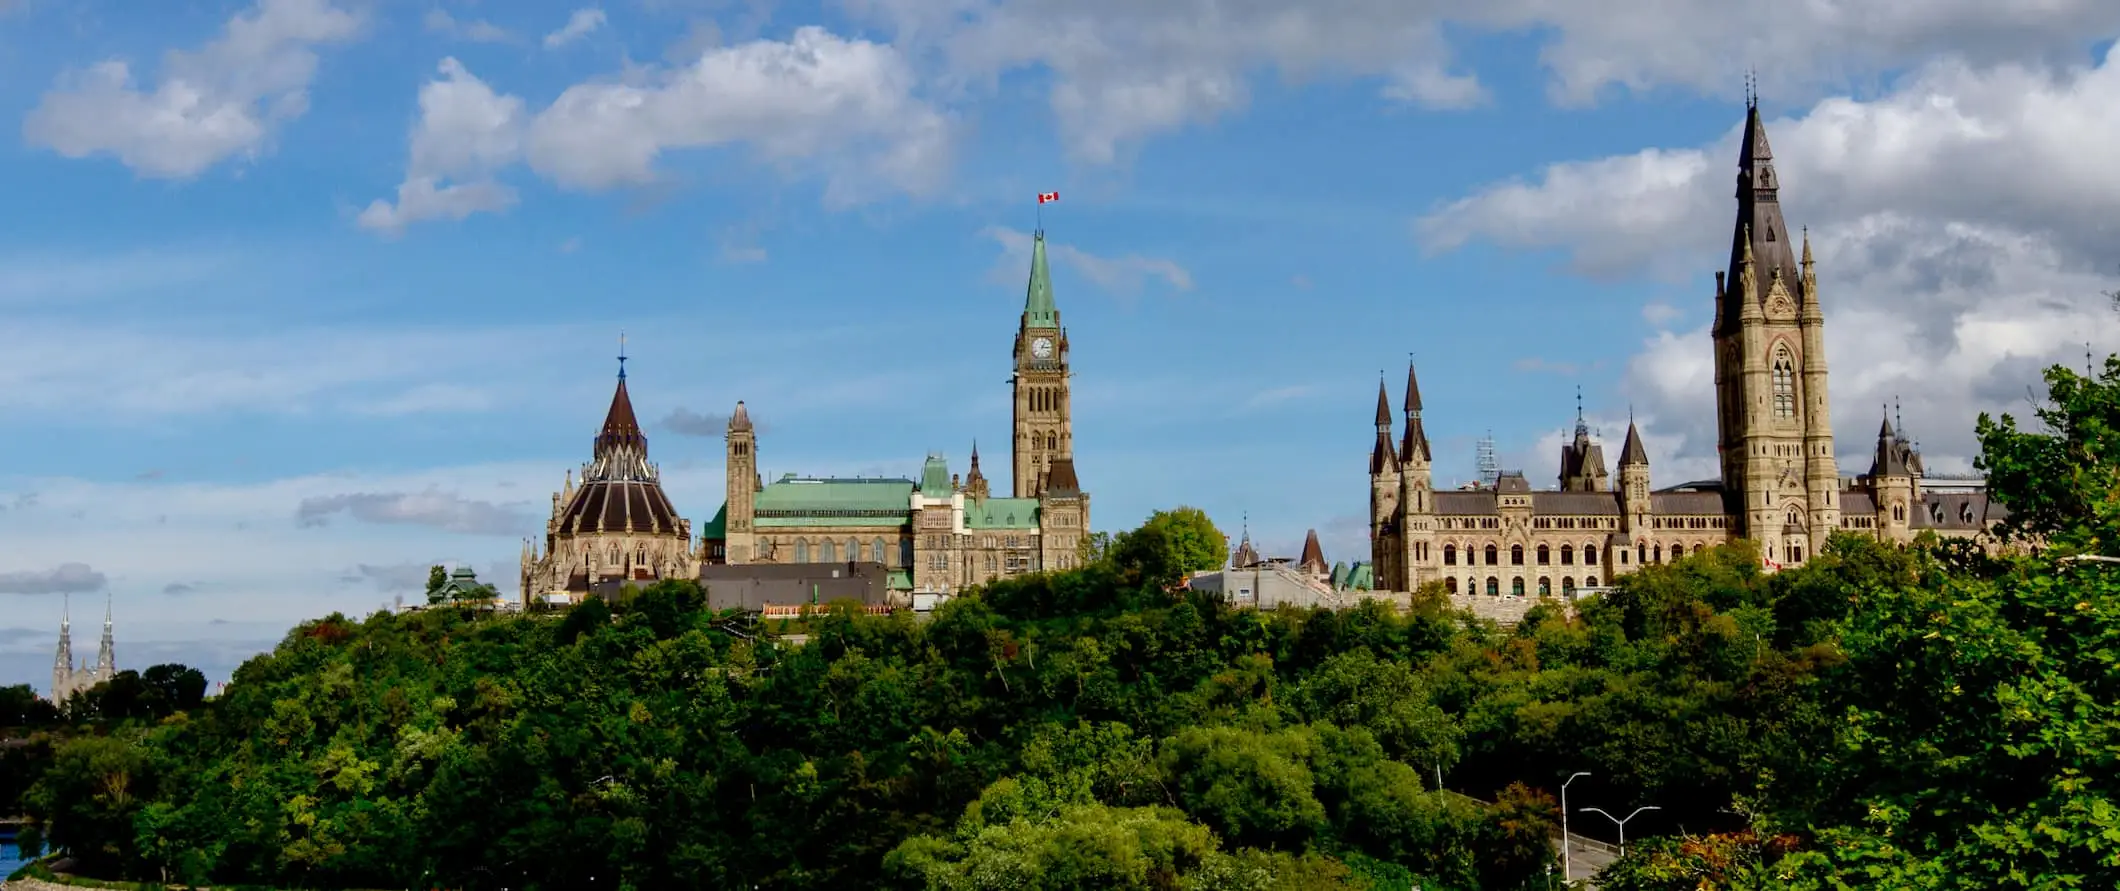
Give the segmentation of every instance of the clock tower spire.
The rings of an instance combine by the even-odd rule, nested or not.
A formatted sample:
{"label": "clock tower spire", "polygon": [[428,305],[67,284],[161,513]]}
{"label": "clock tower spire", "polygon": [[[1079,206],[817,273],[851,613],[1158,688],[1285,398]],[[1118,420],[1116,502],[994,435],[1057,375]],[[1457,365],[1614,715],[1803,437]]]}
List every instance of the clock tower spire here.
{"label": "clock tower spire", "polygon": [[1072,449],[1068,344],[1053,297],[1043,230],[1034,233],[1030,274],[1025,303],[1014,345],[1012,468],[1014,497],[1037,497],[1044,493],[1055,461],[1072,456]]}

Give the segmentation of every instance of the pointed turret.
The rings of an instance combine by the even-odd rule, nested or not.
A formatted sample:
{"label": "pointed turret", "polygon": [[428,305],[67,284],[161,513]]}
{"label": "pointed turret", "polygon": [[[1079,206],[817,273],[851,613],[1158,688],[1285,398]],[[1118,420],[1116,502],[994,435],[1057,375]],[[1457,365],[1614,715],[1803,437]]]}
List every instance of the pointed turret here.
{"label": "pointed turret", "polygon": [[107,680],[115,675],[113,627],[110,593],[106,590],[106,615],[103,623],[96,669],[97,680]]}
{"label": "pointed turret", "polygon": [[1032,262],[1022,323],[1023,328],[1057,328],[1059,322],[1051,285],[1044,237],[1042,229],[1035,233],[1032,248]]}
{"label": "pointed turret", "polygon": [[975,499],[984,499],[989,497],[990,487],[982,472],[978,447],[975,439],[971,449],[969,469],[964,479],[964,491]]}
{"label": "pointed turret", "polygon": [[1911,476],[1910,458],[1912,450],[1909,441],[1901,434],[1895,431],[1888,408],[1881,425],[1869,475],[1872,479],[1879,479]]}
{"label": "pointed turret", "polygon": [[1395,471],[1398,457],[1393,446],[1391,433],[1392,419],[1385,383],[1380,376],[1375,421],[1377,432],[1377,441],[1373,450],[1370,474],[1373,476]]}
{"label": "pointed turret", "polygon": [[1409,359],[1404,408],[1406,415],[1407,427],[1399,449],[1399,457],[1406,462],[1432,461],[1432,449],[1422,421],[1422,399],[1413,362]]}
{"label": "pointed turret", "polygon": [[1322,576],[1329,574],[1330,566],[1325,560],[1317,533],[1314,528],[1308,531],[1298,565],[1302,569],[1315,575]]}
{"label": "pointed turret", "polygon": [[1252,567],[1262,562],[1249,536],[1247,516],[1239,543],[1234,552],[1231,559],[1232,568],[1241,569]]}
{"label": "pointed turret", "polygon": [[[1752,291],[1741,296],[1754,303],[1764,298],[1766,285],[1779,275],[1793,286],[1801,274],[1778,200],[1779,184],[1764,124],[1755,98],[1747,102],[1747,116],[1741,143],[1736,189],[1737,208],[1729,270],[1729,287],[1734,291],[1741,286],[1740,268],[1748,262],[1757,262]],[[1737,309],[1726,305],[1720,324],[1725,327],[1735,327]]]}
{"label": "pointed turret", "polygon": [[1622,466],[1648,466],[1649,460],[1635,424],[1630,420],[1620,461]]}
{"label": "pointed turret", "polygon": [[654,478],[655,474],[647,459],[647,441],[630,400],[625,369],[626,356],[622,347],[616,387],[605,419],[595,440],[591,462],[585,466],[582,481],[625,479],[646,480]]}
{"label": "pointed turret", "polygon": [[744,401],[739,400],[732,413],[728,425],[728,429],[733,432],[738,431],[753,431],[753,424],[748,415],[747,409]]}
{"label": "pointed turret", "polygon": [[71,691],[73,680],[74,659],[71,647],[70,618],[70,594],[67,594],[62,609],[62,622],[55,657],[51,695],[54,702],[64,699]]}

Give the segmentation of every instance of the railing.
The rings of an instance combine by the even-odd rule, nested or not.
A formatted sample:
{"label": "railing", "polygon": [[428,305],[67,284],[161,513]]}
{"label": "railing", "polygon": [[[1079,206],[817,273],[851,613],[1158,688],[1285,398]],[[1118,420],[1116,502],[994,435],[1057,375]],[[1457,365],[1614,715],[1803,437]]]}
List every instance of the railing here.
{"label": "railing", "polygon": [[[823,604],[767,604],[761,610],[762,617],[767,619],[798,618],[808,615],[822,615],[828,613],[830,606]],[[895,607],[883,604],[869,604],[862,607],[863,611],[870,615],[888,615],[895,611]]]}

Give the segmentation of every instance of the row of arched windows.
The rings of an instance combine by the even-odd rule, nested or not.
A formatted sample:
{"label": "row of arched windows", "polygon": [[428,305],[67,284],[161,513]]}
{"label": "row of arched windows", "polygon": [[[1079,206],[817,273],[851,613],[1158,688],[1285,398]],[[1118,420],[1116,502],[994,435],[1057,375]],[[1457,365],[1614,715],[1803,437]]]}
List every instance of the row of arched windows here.
{"label": "row of arched windows", "polygon": [[1060,410],[1064,401],[1063,392],[1056,388],[1046,388],[1041,387],[1030,389],[1027,393],[1027,398],[1030,410],[1042,412]]}
{"label": "row of arched windows", "polygon": [[[1477,551],[1469,545],[1464,548],[1464,565],[1477,565],[1483,555],[1485,565],[1500,565],[1502,553],[1497,545],[1489,544]],[[1555,555],[1554,548],[1545,544],[1539,544],[1533,553],[1537,565],[1552,565]],[[1575,565],[1578,552],[1573,544],[1563,544],[1558,549],[1559,565]],[[1595,566],[1599,562],[1597,545],[1585,543],[1580,550],[1582,565]],[[1522,544],[1513,544],[1508,549],[1509,565],[1525,565],[1526,551]],[[1444,565],[1458,565],[1459,547],[1455,544],[1445,544],[1442,555]]]}
{"label": "row of arched windows", "polygon": [[[1490,596],[1499,596],[1503,591],[1500,577],[1490,576],[1484,580],[1484,593]],[[1553,595],[1552,578],[1542,576],[1536,580],[1538,596],[1543,597]],[[1520,597],[1526,595],[1526,579],[1519,577],[1509,580],[1509,593]],[[1571,596],[1577,588],[1576,579],[1571,576],[1561,578],[1561,593],[1565,596]],[[1464,593],[1479,593],[1481,585],[1479,578],[1465,580]],[[1446,590],[1453,595],[1460,592],[1459,579],[1449,577],[1445,582]],[[1584,587],[1595,587],[1599,584],[1596,576],[1588,576],[1583,581]]]}
{"label": "row of arched windows", "polygon": [[880,536],[869,542],[863,542],[850,538],[841,543],[828,539],[822,540],[813,545],[809,540],[797,539],[793,544],[793,563],[811,563],[813,554],[817,563],[832,563],[844,560],[852,562],[879,562],[889,566],[899,565],[897,556]]}

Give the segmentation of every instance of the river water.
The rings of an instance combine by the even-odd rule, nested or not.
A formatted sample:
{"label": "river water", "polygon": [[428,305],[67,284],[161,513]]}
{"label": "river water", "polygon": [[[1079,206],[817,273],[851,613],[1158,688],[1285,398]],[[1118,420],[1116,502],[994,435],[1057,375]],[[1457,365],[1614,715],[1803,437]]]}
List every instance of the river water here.
{"label": "river water", "polygon": [[0,880],[3,880],[24,864],[19,856],[19,852],[12,834],[0,838]]}

